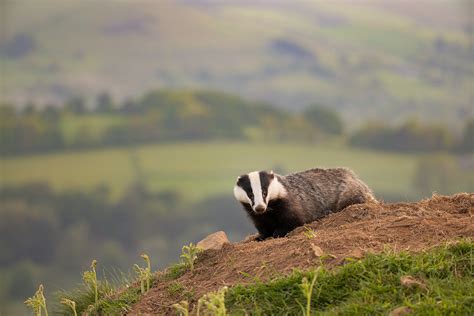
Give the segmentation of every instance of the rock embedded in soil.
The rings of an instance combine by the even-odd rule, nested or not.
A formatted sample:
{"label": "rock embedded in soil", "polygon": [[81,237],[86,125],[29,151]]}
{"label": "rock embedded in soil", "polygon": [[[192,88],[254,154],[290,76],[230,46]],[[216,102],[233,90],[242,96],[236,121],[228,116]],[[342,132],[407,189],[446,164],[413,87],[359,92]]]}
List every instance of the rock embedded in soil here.
{"label": "rock embedded in soil", "polygon": [[396,308],[389,313],[389,316],[397,316],[411,314],[412,310],[412,309],[406,306],[402,306],[397,308]]}
{"label": "rock embedded in soil", "polygon": [[223,231],[219,231],[209,235],[202,240],[197,243],[197,247],[206,250],[212,249],[213,250],[220,250],[226,244],[230,243],[225,232]]}
{"label": "rock embedded in soil", "polygon": [[317,246],[312,243],[310,244],[314,254],[316,257],[320,257],[324,255],[324,253],[322,249],[318,246]]}
{"label": "rock embedded in soil", "polygon": [[427,288],[425,283],[420,280],[414,278],[414,277],[407,275],[408,276],[403,276],[400,278],[400,282],[402,286],[409,288],[418,287],[425,290]]}

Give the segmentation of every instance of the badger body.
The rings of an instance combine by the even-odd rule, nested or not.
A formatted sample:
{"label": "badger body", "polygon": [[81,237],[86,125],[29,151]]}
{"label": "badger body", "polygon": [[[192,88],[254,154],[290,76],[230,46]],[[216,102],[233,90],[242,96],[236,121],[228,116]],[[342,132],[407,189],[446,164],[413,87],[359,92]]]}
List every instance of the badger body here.
{"label": "badger body", "polygon": [[271,237],[282,237],[297,227],[321,218],[331,213],[337,212],[352,204],[359,204],[375,200],[371,191],[351,170],[344,168],[323,169],[318,168],[283,176],[272,172],[260,171],[253,172],[239,177],[234,188],[234,196],[243,206],[259,233],[258,239],[262,240]]}

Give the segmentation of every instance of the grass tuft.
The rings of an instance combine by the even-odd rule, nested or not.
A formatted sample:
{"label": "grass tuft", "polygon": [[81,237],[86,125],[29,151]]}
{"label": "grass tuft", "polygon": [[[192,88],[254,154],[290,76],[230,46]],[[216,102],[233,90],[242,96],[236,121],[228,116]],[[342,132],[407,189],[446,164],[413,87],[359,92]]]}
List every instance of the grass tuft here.
{"label": "grass tuft", "polygon": [[97,261],[93,260],[91,264],[91,269],[92,270],[83,272],[83,279],[84,283],[90,287],[94,292],[94,303],[96,304],[98,301],[98,286],[97,275],[96,271]]}
{"label": "grass tuft", "polygon": [[44,289],[42,284],[40,284],[38,289],[33,296],[27,299],[24,303],[26,305],[32,309],[35,313],[35,315],[40,316],[41,316],[43,310],[46,316],[48,316],[48,313],[46,305],[46,300],[44,296]]}
{"label": "grass tuft", "polygon": [[141,294],[145,294],[150,288],[151,278],[152,280],[153,275],[151,271],[151,265],[149,256],[146,254],[142,254],[141,256],[144,260],[146,263],[146,267],[144,268],[141,267],[136,264],[134,265],[134,269],[137,275],[137,277],[140,282],[140,284]]}
{"label": "grass tuft", "polygon": [[167,287],[167,291],[169,295],[173,296],[177,296],[185,291],[185,288],[183,284],[178,282],[173,282]]}
{"label": "grass tuft", "polygon": [[174,308],[178,315],[183,316],[188,316],[189,314],[189,305],[187,301],[182,301],[179,303],[173,304],[172,307]]}
{"label": "grass tuft", "polygon": [[[82,314],[87,311],[94,309],[95,306],[100,303],[102,299],[111,295],[114,293],[114,289],[110,283],[105,280],[97,283],[97,295],[99,299],[96,304],[95,297],[95,288],[91,287],[86,284],[81,284],[76,288],[72,290],[68,291],[61,291],[55,294],[59,301],[67,300],[75,302],[75,306],[77,314]],[[72,311],[68,305],[60,304],[56,306],[57,312],[64,315],[70,315]]]}
{"label": "grass tuft", "polygon": [[212,292],[205,295],[198,300],[197,315],[225,316],[227,313],[225,302],[225,296],[229,288],[225,286],[215,292]]}
{"label": "grass tuft", "polygon": [[313,290],[316,280],[318,274],[317,273],[317,269],[316,272],[310,282],[307,277],[302,277],[302,282],[300,286],[303,294],[306,300],[306,308],[305,308],[301,305],[300,305],[305,316],[310,316],[311,314],[311,306],[312,294]]}
{"label": "grass tuft", "polygon": [[166,272],[163,277],[166,280],[174,280],[178,278],[184,274],[187,270],[187,265],[181,262],[171,266],[166,269]]}
{"label": "grass tuft", "polygon": [[199,253],[203,250],[192,243],[189,244],[182,247],[182,253],[180,257],[184,263],[186,267],[188,267],[192,272],[194,269],[194,263]]}
{"label": "grass tuft", "polygon": [[65,305],[69,307],[72,311],[74,316],[77,316],[76,303],[74,301],[64,298],[62,299],[61,299],[60,303]]}
{"label": "grass tuft", "polygon": [[130,311],[132,305],[138,302],[141,296],[141,289],[138,287],[128,287],[121,292],[117,292],[99,301],[94,307],[87,312],[92,315],[118,315],[126,313]]}

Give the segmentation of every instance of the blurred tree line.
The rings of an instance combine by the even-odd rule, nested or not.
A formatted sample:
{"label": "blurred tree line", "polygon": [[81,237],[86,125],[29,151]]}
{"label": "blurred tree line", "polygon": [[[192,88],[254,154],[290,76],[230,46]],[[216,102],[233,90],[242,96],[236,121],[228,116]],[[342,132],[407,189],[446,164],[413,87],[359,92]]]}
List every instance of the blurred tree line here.
{"label": "blurred tree line", "polygon": [[433,124],[423,124],[419,121],[415,119],[410,119],[403,123],[397,126],[388,126],[381,122],[370,122],[352,134],[349,138],[349,144],[353,146],[370,148],[389,151],[410,152],[452,151],[461,153],[474,152],[474,117],[466,120],[461,137],[456,137],[444,126]]}
{"label": "blurred tree line", "polygon": [[320,139],[327,135],[341,133],[343,124],[337,113],[322,107],[310,107],[307,113],[291,113],[262,103],[246,101],[238,97],[224,93],[208,91],[188,91],[156,90],[148,93],[136,100],[127,100],[118,106],[108,93],[98,95],[95,104],[89,108],[82,97],[73,97],[61,107],[50,105],[40,109],[32,104],[27,105],[19,112],[11,105],[0,106],[0,154],[8,155],[58,150],[159,142],[204,140],[249,140],[282,141],[287,140],[312,141]]}
{"label": "blurred tree line", "polygon": [[236,96],[214,91],[198,91],[154,90],[134,100],[130,99],[117,104],[107,92],[98,95],[94,104],[89,107],[82,97],[72,97],[62,107],[50,105],[40,109],[33,104],[28,104],[20,111],[16,111],[14,106],[6,104],[0,107],[0,154],[9,155],[52,151],[56,150],[177,141],[238,140],[263,141],[293,141],[313,143],[335,136],[344,136],[352,146],[403,152],[419,152],[442,151],[470,152],[474,150],[474,118],[466,120],[462,136],[456,136],[444,126],[425,123],[412,119],[398,126],[388,126],[381,122],[371,122],[349,135],[345,135],[344,122],[337,112],[324,106],[314,105],[307,107],[303,112],[289,112],[263,103],[246,101]]}
{"label": "blurred tree line", "polygon": [[420,196],[428,196],[435,192],[442,194],[453,194],[459,192],[474,192],[474,160],[472,156],[456,156],[444,154],[439,154],[425,157],[420,160],[416,169],[413,181],[413,185]]}

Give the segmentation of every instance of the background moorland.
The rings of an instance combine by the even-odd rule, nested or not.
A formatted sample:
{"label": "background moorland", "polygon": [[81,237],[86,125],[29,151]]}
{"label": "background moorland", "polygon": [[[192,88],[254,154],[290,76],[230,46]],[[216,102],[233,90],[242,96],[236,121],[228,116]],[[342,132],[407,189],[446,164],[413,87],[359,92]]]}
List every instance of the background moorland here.
{"label": "background moorland", "polygon": [[472,4],[468,1],[435,1],[415,3],[408,1],[321,2],[299,1],[276,1],[256,3],[252,1],[101,1],[4,1],[0,2],[1,20],[0,55],[1,68],[0,147],[0,314],[24,313],[22,302],[43,281],[51,292],[80,282],[81,273],[95,257],[107,271],[127,270],[143,251],[149,254],[158,268],[177,260],[180,246],[217,230],[225,230],[233,241],[254,231],[231,193],[236,176],[254,169],[272,169],[283,174],[317,166],[346,166],[355,170],[381,200],[392,201],[418,200],[433,193],[474,192],[474,70]]}

